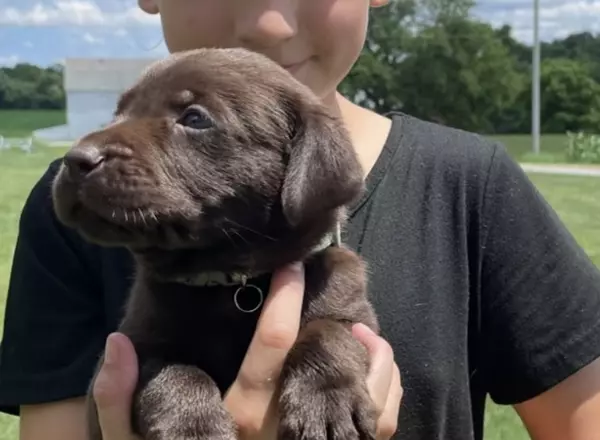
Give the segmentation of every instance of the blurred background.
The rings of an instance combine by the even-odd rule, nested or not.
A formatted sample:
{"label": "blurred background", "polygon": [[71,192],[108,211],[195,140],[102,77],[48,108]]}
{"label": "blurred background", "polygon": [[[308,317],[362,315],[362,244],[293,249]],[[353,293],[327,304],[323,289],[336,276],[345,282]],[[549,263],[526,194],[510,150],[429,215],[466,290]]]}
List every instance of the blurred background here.
{"label": "blurred background", "polygon": [[[368,39],[360,60],[342,86],[342,92],[361,104],[381,112],[400,111],[428,120],[476,132],[502,141],[515,159],[519,161],[596,264],[600,265],[600,136],[600,0],[538,0],[537,19],[535,13],[536,0],[392,0],[389,6],[373,11]],[[63,154],[72,139],[88,129],[108,121],[119,93],[132,82],[146,64],[167,54],[157,18],[140,13],[134,0],[0,0],[0,319],[1,323],[20,210],[30,189],[51,160]],[[486,424],[486,440],[519,440],[528,438],[514,411],[490,403]],[[0,440],[18,439],[16,418],[0,415]]]}

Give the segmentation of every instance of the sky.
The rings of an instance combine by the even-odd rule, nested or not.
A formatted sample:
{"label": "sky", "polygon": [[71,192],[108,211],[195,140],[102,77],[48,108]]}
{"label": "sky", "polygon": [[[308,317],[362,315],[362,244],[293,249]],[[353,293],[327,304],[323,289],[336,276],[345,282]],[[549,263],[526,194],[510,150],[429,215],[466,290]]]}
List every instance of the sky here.
{"label": "sky", "polygon": [[[164,56],[167,52],[163,42],[157,16],[147,16],[136,8],[136,0],[0,0],[0,65],[13,65],[18,62],[27,62],[44,65],[60,62],[66,57],[135,57],[152,58]],[[562,37],[571,33],[585,31],[600,32],[600,0],[540,0],[540,31],[542,39],[546,41]],[[473,14],[496,27],[506,24],[513,26],[515,38],[529,44],[532,39],[532,0],[479,0]]]}

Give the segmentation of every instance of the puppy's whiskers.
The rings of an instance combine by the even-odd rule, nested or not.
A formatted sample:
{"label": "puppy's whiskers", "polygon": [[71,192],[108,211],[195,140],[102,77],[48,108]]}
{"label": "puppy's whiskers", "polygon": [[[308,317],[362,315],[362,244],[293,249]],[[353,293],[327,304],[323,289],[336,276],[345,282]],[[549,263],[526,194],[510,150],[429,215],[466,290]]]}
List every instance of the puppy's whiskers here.
{"label": "puppy's whiskers", "polygon": [[225,228],[221,228],[221,231],[225,234],[228,239],[232,244],[233,246],[237,248],[238,247],[234,240],[233,239],[229,234],[227,230]]}
{"label": "puppy's whiskers", "polygon": [[242,235],[241,233],[234,229],[232,229],[229,231],[233,233],[237,236],[245,242],[243,243],[250,245],[250,244]]}
{"label": "puppy's whiskers", "polygon": [[238,223],[228,218],[224,218],[224,220],[239,228],[243,229],[247,231],[255,234],[259,236],[273,241],[277,241],[276,239],[263,233],[257,231],[248,227]]}
{"label": "puppy's whiskers", "polygon": [[148,224],[146,220],[146,217],[141,209],[142,208],[138,208],[138,212],[140,216],[141,221],[143,222],[144,226],[148,227]]}
{"label": "puppy's whiskers", "polygon": [[112,219],[117,222],[125,224],[129,223],[135,226],[144,226],[145,228],[149,228],[154,225],[155,226],[159,225],[158,215],[153,211],[146,211],[142,208],[135,208],[131,209],[123,208],[113,208],[110,213]]}

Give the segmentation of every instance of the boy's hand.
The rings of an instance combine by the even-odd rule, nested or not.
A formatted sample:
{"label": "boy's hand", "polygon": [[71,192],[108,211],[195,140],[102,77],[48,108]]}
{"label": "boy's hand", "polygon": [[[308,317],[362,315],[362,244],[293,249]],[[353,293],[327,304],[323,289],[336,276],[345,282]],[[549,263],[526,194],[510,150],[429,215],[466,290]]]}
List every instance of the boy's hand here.
{"label": "boy's hand", "polygon": [[[299,329],[304,289],[304,274],[301,264],[279,270],[274,276],[269,294],[260,317],[256,331],[237,378],[226,394],[224,402],[240,429],[240,440],[276,439],[277,419],[275,408],[275,386],[285,358],[296,339]],[[126,336],[116,333],[107,338],[106,360],[97,376],[93,390],[104,440],[137,440],[130,425],[131,403],[138,375],[137,358],[133,345]],[[353,335],[367,347],[371,357],[371,370],[368,380],[368,389],[379,411],[380,416],[377,429],[378,439],[387,440],[395,433],[402,392],[398,367],[394,362],[392,350],[388,343],[365,326],[358,323],[353,329]]]}
{"label": "boy's hand", "polygon": [[95,380],[93,388],[93,395],[96,402],[99,422],[104,440],[140,440],[132,434],[131,420],[131,413],[132,397],[138,380],[138,363],[136,354],[132,343],[124,334],[114,333],[107,337],[104,362]]}

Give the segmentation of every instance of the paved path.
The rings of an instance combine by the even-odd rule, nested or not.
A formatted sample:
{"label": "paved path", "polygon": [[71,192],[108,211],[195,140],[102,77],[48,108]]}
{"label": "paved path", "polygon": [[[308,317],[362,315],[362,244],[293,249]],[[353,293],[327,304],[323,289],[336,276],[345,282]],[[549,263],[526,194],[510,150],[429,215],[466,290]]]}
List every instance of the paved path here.
{"label": "paved path", "polygon": [[536,173],[555,174],[577,176],[581,176],[600,177],[600,166],[589,165],[551,164],[530,164],[522,163],[521,166],[527,172]]}

